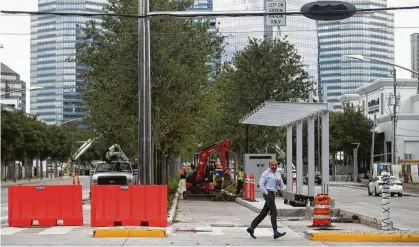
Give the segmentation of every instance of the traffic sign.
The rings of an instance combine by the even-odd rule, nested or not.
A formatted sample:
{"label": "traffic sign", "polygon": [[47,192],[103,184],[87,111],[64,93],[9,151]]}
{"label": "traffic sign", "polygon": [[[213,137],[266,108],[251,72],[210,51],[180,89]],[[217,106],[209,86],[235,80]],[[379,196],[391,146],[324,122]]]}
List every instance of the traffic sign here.
{"label": "traffic sign", "polygon": [[266,10],[265,8],[266,13],[276,13],[272,15],[271,14],[265,17],[265,21],[266,25],[271,26],[286,26],[286,16],[285,16],[281,14],[275,14],[278,13],[285,13],[286,11],[286,2],[282,0],[267,0],[266,3]]}

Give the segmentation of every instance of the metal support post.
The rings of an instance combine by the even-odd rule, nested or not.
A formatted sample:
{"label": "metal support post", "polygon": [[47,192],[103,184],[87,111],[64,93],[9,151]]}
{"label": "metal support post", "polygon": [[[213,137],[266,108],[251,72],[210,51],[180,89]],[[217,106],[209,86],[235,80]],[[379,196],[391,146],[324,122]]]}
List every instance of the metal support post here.
{"label": "metal support post", "polygon": [[396,156],[396,145],[397,141],[396,136],[397,115],[397,103],[398,105],[397,98],[397,85],[396,70],[394,66],[393,68],[393,76],[394,80],[393,91],[394,97],[393,114],[392,118],[393,122],[393,127],[392,150],[392,165],[395,165],[397,161]]}
{"label": "metal support post", "polygon": [[375,146],[374,148],[375,142],[375,135],[376,119],[376,113],[374,113],[374,119],[372,131],[372,142],[371,149],[370,166],[370,174],[369,178],[372,179],[373,177],[373,170],[374,158]]}
{"label": "metal support post", "polygon": [[329,192],[329,139],[329,111],[323,111],[322,114],[322,146],[321,150],[322,164],[322,192],[328,194]]}
{"label": "metal support post", "polygon": [[248,131],[249,133],[248,129],[248,126],[249,125],[245,124],[245,153],[249,153],[248,138]]}
{"label": "metal support post", "polygon": [[315,183],[314,179],[315,161],[314,151],[315,147],[314,132],[314,116],[309,116],[307,120],[308,143],[307,148],[308,146],[308,153],[307,151],[308,157],[308,196],[314,196],[315,194]]}
{"label": "metal support post", "polygon": [[316,171],[320,171],[321,173],[324,172],[320,169],[322,169],[321,164],[321,140],[320,142],[321,135],[320,133],[321,119],[320,115],[317,115],[317,151],[317,157],[318,163],[317,161]]}
{"label": "metal support post", "polygon": [[353,182],[358,182],[358,155],[357,157],[359,147],[360,145],[360,143],[351,143],[358,146],[355,148],[354,149],[353,159],[354,159],[353,164],[354,168],[353,166]]}
{"label": "metal support post", "polygon": [[[265,39],[269,39],[273,40],[273,26],[271,26],[267,25],[267,18],[268,17],[264,16],[264,37]],[[264,0],[264,8],[266,11],[267,7],[267,2],[268,1]]]}
{"label": "metal support post", "polygon": [[303,167],[303,143],[302,138],[303,134],[302,131],[302,127],[303,123],[300,119],[297,123],[297,131],[296,129],[297,135],[297,142],[296,163],[296,176],[297,174],[296,183],[296,193],[298,194],[302,194],[302,189],[303,185],[302,181]]}
{"label": "metal support post", "polygon": [[[138,64],[139,68],[138,75],[138,88],[139,110],[138,151],[139,158],[138,171],[138,180],[140,184],[150,184],[151,176],[151,136],[150,132],[151,128],[150,110],[150,101],[149,71],[149,44],[148,19],[144,18],[139,18],[138,23],[139,32],[138,53]],[[139,15],[148,15],[148,0],[138,0],[138,9]]]}
{"label": "metal support post", "polygon": [[293,154],[292,145],[293,145],[292,141],[293,133],[293,129],[292,125],[288,125],[287,128],[287,151],[286,149],[287,155],[286,153],[287,159],[286,171],[287,183],[287,191],[292,191],[293,187],[292,168],[292,158]]}
{"label": "metal support post", "polygon": [[383,176],[383,181],[384,183],[382,187],[382,225],[381,227],[383,231],[388,231],[392,230],[391,214],[390,209],[390,182],[390,177],[388,173],[386,172]]}

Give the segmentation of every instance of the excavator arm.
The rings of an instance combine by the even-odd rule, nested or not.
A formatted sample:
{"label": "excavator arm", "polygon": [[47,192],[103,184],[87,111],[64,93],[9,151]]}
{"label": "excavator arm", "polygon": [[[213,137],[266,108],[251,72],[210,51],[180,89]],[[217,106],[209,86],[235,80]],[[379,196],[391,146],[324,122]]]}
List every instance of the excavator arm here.
{"label": "excavator arm", "polygon": [[205,174],[208,168],[208,159],[210,155],[216,152],[221,150],[221,160],[222,158],[221,164],[223,169],[223,173],[227,168],[228,156],[229,147],[230,143],[228,139],[226,139],[221,142],[217,144],[215,144],[200,151],[196,173],[196,181],[199,181]]}

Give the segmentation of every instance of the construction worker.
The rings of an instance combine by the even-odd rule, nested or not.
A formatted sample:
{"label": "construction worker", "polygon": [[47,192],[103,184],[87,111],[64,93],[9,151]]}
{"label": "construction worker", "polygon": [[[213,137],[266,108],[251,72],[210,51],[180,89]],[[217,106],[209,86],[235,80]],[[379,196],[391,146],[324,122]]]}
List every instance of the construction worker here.
{"label": "construction worker", "polygon": [[236,192],[236,196],[240,193],[243,188],[243,184],[244,174],[243,168],[241,165],[237,173],[236,178],[237,188]]}
{"label": "construction worker", "polygon": [[217,176],[219,179],[220,177],[222,181],[223,179],[223,169],[219,159],[218,159],[216,164],[214,176],[213,174],[213,180],[215,185],[221,187],[222,187],[222,182],[221,180],[221,184],[217,184]]}
{"label": "construction worker", "polygon": [[278,233],[277,226],[277,211],[275,201],[275,196],[278,190],[278,187],[283,187],[284,185],[281,175],[277,170],[277,161],[273,160],[270,160],[268,169],[262,173],[259,182],[260,191],[263,193],[263,197],[265,201],[264,207],[256,218],[252,221],[251,225],[247,230],[251,237],[256,238],[254,235],[254,232],[258,225],[262,222],[269,212],[270,212],[272,228],[274,233],[273,238],[276,239],[285,235],[287,232]]}

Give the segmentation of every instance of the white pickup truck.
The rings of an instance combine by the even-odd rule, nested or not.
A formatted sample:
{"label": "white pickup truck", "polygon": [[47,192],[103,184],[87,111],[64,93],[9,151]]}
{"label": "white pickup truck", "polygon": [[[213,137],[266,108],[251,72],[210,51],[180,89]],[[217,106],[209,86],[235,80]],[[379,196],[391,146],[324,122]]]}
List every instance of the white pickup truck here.
{"label": "white pickup truck", "polygon": [[109,163],[107,162],[98,162],[92,176],[91,183],[93,185],[129,185],[136,184],[136,179],[133,173],[131,165],[129,162],[121,161],[113,161]]}

